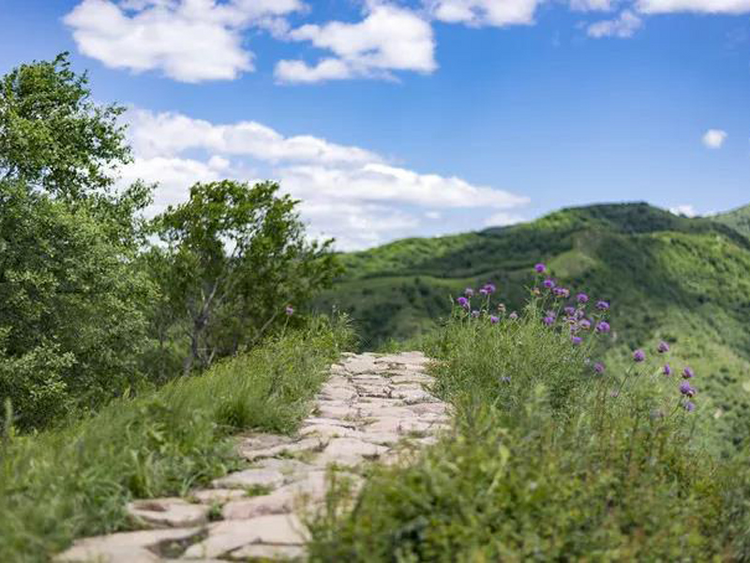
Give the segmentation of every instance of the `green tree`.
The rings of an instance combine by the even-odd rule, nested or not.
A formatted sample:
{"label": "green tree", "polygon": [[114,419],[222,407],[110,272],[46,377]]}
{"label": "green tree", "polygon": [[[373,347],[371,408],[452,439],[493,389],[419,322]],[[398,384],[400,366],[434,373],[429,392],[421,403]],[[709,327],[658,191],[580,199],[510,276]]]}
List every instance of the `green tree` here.
{"label": "green tree", "polygon": [[208,366],[215,358],[232,354],[253,344],[286,317],[286,307],[304,305],[317,290],[330,285],[339,268],[336,256],[330,252],[331,240],[320,243],[306,241],[304,226],[295,210],[297,202],[288,196],[278,196],[279,185],[271,182],[259,183],[252,187],[246,184],[226,180],[212,183],[197,183],[191,188],[189,201],[169,209],[154,220],[154,229],[167,247],[159,255],[170,267],[158,266],[160,286],[170,312],[161,317],[177,324],[188,343],[183,372]]}
{"label": "green tree", "polygon": [[91,102],[86,76],[73,73],[64,53],[52,61],[21,65],[0,79],[0,401],[11,399],[20,427],[41,426],[77,407],[92,408],[141,380],[139,365],[141,353],[147,343],[147,319],[144,309],[153,286],[144,272],[136,270],[135,259],[142,240],[140,212],[149,202],[151,188],[139,183],[121,192],[114,188],[113,179],[118,166],[128,162],[131,153],[117,120],[123,108],[116,106],[100,106]]}

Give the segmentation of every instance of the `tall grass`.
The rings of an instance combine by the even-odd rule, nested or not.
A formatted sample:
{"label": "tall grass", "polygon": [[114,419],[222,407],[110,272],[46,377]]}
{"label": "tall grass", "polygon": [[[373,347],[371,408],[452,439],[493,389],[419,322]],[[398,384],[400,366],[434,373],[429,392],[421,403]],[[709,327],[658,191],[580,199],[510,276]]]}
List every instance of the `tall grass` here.
{"label": "tall grass", "polygon": [[[457,307],[448,323],[425,344],[426,351],[437,360],[432,367],[438,393],[456,406],[455,428],[411,464],[376,468],[356,502],[333,490],[327,510],[311,520],[313,536],[311,551],[313,561],[569,561],[697,561],[750,559],[750,482],[745,459],[716,459],[703,450],[696,438],[701,395],[691,398],[698,410],[694,413],[679,390],[680,372],[663,375],[665,357],[652,348],[623,373],[609,373],[605,365],[594,369],[609,335],[592,329],[605,313],[580,305],[586,316],[562,314],[563,301],[536,289],[524,314],[514,321],[486,302],[479,314]],[[590,329],[581,331],[581,318],[593,321]],[[548,327],[543,319],[556,318]]]}
{"label": "tall grass", "polygon": [[183,493],[240,465],[228,436],[247,428],[290,433],[307,413],[308,402],[327,376],[327,367],[350,342],[351,333],[345,323],[314,320],[308,328],[282,335],[246,354],[218,364],[203,375],[177,380],[144,397],[117,400],[94,416],[63,429],[30,436],[15,436],[8,430],[0,450],[0,562],[46,561],[78,536],[111,532],[129,527],[123,507],[131,499]]}

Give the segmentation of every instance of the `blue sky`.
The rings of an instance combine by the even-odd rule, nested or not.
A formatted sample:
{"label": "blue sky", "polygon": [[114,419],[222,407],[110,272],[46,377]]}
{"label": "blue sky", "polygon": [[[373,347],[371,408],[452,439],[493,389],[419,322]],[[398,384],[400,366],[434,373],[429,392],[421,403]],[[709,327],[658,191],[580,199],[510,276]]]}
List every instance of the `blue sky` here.
{"label": "blue sky", "polygon": [[362,248],[404,236],[441,234],[530,219],[560,207],[595,202],[645,200],[662,207],[706,214],[750,203],[750,0],[415,0],[411,1],[295,0],[0,0],[0,73],[31,59],[47,59],[66,49],[77,69],[89,69],[95,99],[125,103],[136,161],[121,173],[123,183],[139,178],[160,183],[153,212],[183,199],[191,182],[222,177],[281,180],[283,189],[304,200],[301,209],[313,232],[336,236],[342,249]]}

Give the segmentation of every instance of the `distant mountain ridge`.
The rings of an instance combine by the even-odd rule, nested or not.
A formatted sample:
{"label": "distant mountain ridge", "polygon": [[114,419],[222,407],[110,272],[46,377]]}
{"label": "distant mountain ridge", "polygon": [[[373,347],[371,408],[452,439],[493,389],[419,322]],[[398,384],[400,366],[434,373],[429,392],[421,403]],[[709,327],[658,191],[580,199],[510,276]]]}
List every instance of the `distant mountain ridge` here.
{"label": "distant mountain ridge", "polygon": [[528,284],[532,282],[532,266],[539,261],[547,262],[559,283],[613,301],[612,322],[617,346],[606,359],[613,365],[623,364],[635,347],[648,347],[659,338],[674,343],[675,361],[689,363],[702,374],[711,410],[724,420],[729,437],[750,435],[750,328],[750,234],[747,230],[750,206],[714,217],[686,218],[641,202],[567,208],[528,223],[444,237],[405,239],[364,251],[342,255],[349,272],[320,301],[321,306],[336,304],[354,317],[365,348],[374,349],[391,339],[401,340],[414,337],[432,328],[450,311],[450,297],[491,280],[499,286],[499,296],[510,310],[522,307]]}

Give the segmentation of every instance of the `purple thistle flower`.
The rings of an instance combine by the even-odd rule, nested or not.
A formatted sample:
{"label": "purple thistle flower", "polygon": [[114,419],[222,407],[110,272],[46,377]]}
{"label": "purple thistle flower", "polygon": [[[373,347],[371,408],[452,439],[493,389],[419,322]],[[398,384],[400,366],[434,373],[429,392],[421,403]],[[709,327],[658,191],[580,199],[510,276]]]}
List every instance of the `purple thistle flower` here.
{"label": "purple thistle flower", "polygon": [[480,311],[476,310],[474,310],[473,312],[472,310],[471,316],[474,318],[478,318],[480,315]]}
{"label": "purple thistle flower", "polygon": [[499,317],[490,315],[490,323],[493,324],[497,324],[499,321]]}
{"label": "purple thistle flower", "polygon": [[289,305],[285,308],[285,312],[287,316],[292,316],[294,313],[294,308],[290,305]]}
{"label": "purple thistle flower", "polygon": [[465,309],[469,309],[469,300],[465,297],[462,296],[457,298],[457,302],[459,306]]}
{"label": "purple thistle flower", "polygon": [[673,375],[672,374],[672,369],[669,363],[668,363],[663,366],[662,373],[667,376]]}
{"label": "purple thistle flower", "polygon": [[485,296],[489,295],[489,293],[487,289],[483,287],[479,289],[479,293],[483,296]]}
{"label": "purple thistle flower", "polygon": [[571,339],[572,344],[576,346],[581,345],[583,341],[583,340],[581,337],[577,336],[572,336]]}
{"label": "purple thistle flower", "polygon": [[501,382],[508,384],[511,383],[511,378],[507,376],[503,376],[502,378],[501,376]]}
{"label": "purple thistle flower", "polygon": [[600,333],[601,333],[605,334],[610,332],[611,328],[608,322],[604,321],[600,321],[596,326],[595,330]]}
{"label": "purple thistle flower", "polygon": [[587,319],[583,319],[579,321],[579,326],[584,330],[589,330],[591,327],[591,322]]}
{"label": "purple thistle flower", "polygon": [[597,302],[596,307],[598,309],[602,311],[604,311],[609,310],[610,306],[609,302],[602,300],[601,300]]}
{"label": "purple thistle flower", "polygon": [[696,406],[693,402],[689,400],[685,402],[683,406],[686,411],[688,412],[692,412],[695,410]]}
{"label": "purple thistle flower", "polygon": [[474,294],[474,290],[471,288],[467,287],[464,291],[464,295],[469,298],[473,296]]}
{"label": "purple thistle flower", "polygon": [[691,386],[687,381],[685,381],[679,386],[680,393],[688,397],[693,397],[696,393],[696,389]]}
{"label": "purple thistle flower", "polygon": [[657,347],[657,351],[662,354],[667,352],[671,349],[668,343],[664,341],[661,341]]}
{"label": "purple thistle flower", "polygon": [[605,371],[605,366],[602,362],[598,362],[594,364],[594,371],[598,374],[603,374]]}
{"label": "purple thistle flower", "polygon": [[493,283],[488,283],[482,288],[486,290],[487,294],[492,294],[496,292],[496,287]]}
{"label": "purple thistle flower", "polygon": [[579,293],[577,296],[577,301],[582,304],[586,304],[589,300],[589,296],[585,293]]}
{"label": "purple thistle flower", "polygon": [[544,273],[546,270],[546,265],[543,263],[538,263],[534,266],[534,270],[538,273]]}
{"label": "purple thistle flower", "polygon": [[554,324],[555,320],[553,317],[548,316],[543,318],[543,323],[547,326],[551,326]]}
{"label": "purple thistle flower", "polygon": [[570,296],[570,291],[566,288],[560,287],[558,287],[553,290],[553,292],[557,298],[566,298]]}
{"label": "purple thistle flower", "polygon": [[512,320],[516,320],[518,319],[518,315],[514,310],[509,316],[510,319]]}
{"label": "purple thistle flower", "polygon": [[682,372],[682,377],[685,379],[690,379],[694,377],[694,371],[689,367],[685,367],[683,371]]}
{"label": "purple thistle flower", "polygon": [[634,351],[633,356],[633,360],[636,362],[642,362],[646,359],[646,355],[644,351],[640,349]]}
{"label": "purple thistle flower", "polygon": [[544,280],[542,284],[545,288],[550,289],[554,288],[556,284],[554,280],[549,278]]}
{"label": "purple thistle flower", "polygon": [[566,306],[564,309],[564,311],[569,317],[573,317],[574,316],[576,311],[574,307],[570,306]]}

